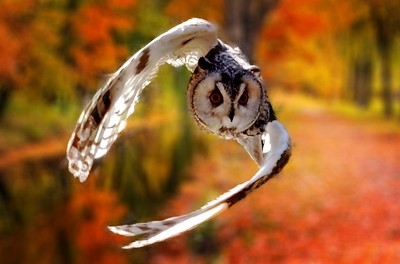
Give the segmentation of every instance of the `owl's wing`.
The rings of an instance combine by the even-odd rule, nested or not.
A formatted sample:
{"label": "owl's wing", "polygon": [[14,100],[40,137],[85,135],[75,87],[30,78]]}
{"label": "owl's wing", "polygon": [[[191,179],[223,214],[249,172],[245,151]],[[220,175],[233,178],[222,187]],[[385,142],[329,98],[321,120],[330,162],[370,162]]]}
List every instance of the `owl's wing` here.
{"label": "owl's wing", "polygon": [[266,142],[268,141],[262,139],[263,135],[257,135],[252,137],[244,138],[237,138],[237,142],[241,144],[246,150],[252,159],[256,162],[259,167],[262,167],[264,164],[264,154],[269,151],[264,152],[263,149],[263,145],[265,145],[266,144],[262,142]]}
{"label": "owl's wing", "polygon": [[238,185],[202,207],[198,210],[185,215],[170,218],[160,221],[154,221],[146,223],[140,223],[131,225],[113,226],[108,228],[113,232],[125,236],[137,236],[137,240],[123,248],[136,248],[159,242],[178,235],[195,227],[218,214],[224,210],[230,207],[247,196],[251,192],[262,185],[280,171],[286,164],[291,154],[291,145],[289,136],[286,130],[279,121],[275,120],[270,122],[266,126],[266,131],[262,139],[270,142],[265,142],[263,146],[270,145],[269,151],[265,155],[264,163],[256,174],[250,180]]}
{"label": "owl's wing", "polygon": [[95,95],[81,114],[67,147],[67,156],[70,172],[81,181],[85,181],[90,171],[94,159],[105,155],[117,137],[119,132],[125,127],[127,117],[133,113],[141,92],[153,79],[160,65],[168,62],[174,66],[186,65],[192,72],[197,65],[199,57],[206,55],[211,48],[217,44],[216,28],[211,24],[203,19],[190,19],[159,36],[135,54],[112,75],[105,84]]}

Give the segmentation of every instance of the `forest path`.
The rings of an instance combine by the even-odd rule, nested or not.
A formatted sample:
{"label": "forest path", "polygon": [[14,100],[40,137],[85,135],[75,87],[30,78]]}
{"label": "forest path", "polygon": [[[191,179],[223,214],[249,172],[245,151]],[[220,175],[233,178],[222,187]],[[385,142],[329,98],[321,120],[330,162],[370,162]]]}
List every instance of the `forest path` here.
{"label": "forest path", "polygon": [[[240,203],[215,219],[219,228],[215,230],[213,247],[219,247],[225,263],[400,263],[400,125],[368,117],[347,117],[318,102],[303,97],[272,94],[271,98],[279,119],[287,128],[293,141],[293,153],[290,161],[280,174]],[[177,196],[167,208],[167,216],[185,213],[189,208],[181,206],[191,200],[194,208],[198,207],[199,200],[207,201],[237,184],[250,178],[257,169],[253,162],[237,143],[217,139],[211,142],[213,151],[208,156],[197,161],[194,167],[194,181],[184,183]],[[207,195],[200,190],[208,190]]]}
{"label": "forest path", "polygon": [[306,196],[305,202],[311,202],[315,205],[306,212],[302,218],[306,230],[305,235],[309,237],[309,245],[307,249],[317,255],[326,255],[321,259],[329,259],[333,262],[360,263],[371,262],[388,263],[400,263],[400,161],[399,157],[400,147],[400,132],[398,124],[392,124],[371,118],[354,119],[333,113],[324,107],[296,108],[296,104],[286,104],[294,115],[290,120],[288,128],[293,138],[294,146],[292,165],[288,167],[287,176],[287,181],[294,181],[292,189]]}
{"label": "forest path", "polygon": [[[279,226],[275,231],[277,242],[271,249],[271,261],[281,258],[287,260],[338,263],[400,263],[400,125],[369,117],[347,117],[320,103],[302,98],[281,95],[271,98],[277,108],[277,116],[288,129],[293,141],[293,152],[291,160],[280,176],[270,182],[261,190],[261,194],[256,192],[251,199],[253,210],[268,210],[270,221]],[[266,202],[259,202],[263,192]]]}
{"label": "forest path", "polygon": [[[281,174],[211,223],[220,223],[214,233],[214,247],[216,243],[227,262],[244,263],[289,263],[400,263],[400,126],[380,119],[345,117],[319,102],[292,95],[272,94],[271,98],[279,119],[288,129],[293,142],[293,154],[290,161]],[[216,139],[211,141],[210,156],[198,158],[192,168],[193,180],[183,183],[177,195],[163,213],[168,216],[186,213],[239,183],[249,179],[257,169],[255,165],[241,146],[231,141]],[[26,160],[55,157],[64,155],[69,134],[19,148],[0,154],[0,168],[14,165]],[[176,238],[177,243],[182,243],[182,250],[188,247],[185,239]],[[174,245],[172,241],[161,245],[166,246],[165,250]],[[170,258],[175,259],[177,254],[176,248]],[[164,249],[160,248],[158,253],[162,254]]]}

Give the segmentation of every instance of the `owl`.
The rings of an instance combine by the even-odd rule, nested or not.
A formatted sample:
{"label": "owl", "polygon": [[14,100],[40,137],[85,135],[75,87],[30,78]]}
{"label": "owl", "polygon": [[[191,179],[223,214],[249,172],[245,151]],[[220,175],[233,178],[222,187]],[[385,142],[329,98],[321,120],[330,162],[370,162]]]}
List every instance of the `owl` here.
{"label": "owl", "polygon": [[141,92],[153,79],[160,65],[167,63],[175,67],[184,65],[192,72],[187,89],[187,97],[188,107],[195,121],[201,129],[225,139],[235,140],[244,147],[251,157],[259,165],[259,170],[247,181],[238,185],[197,210],[187,214],[157,221],[108,227],[112,232],[126,236],[131,236],[137,239],[123,248],[134,248],[146,246],[178,235],[195,227],[237,203],[272,177],[281,171],[288,161],[291,154],[291,144],[288,132],[277,119],[267,94],[267,90],[258,67],[249,63],[240,49],[231,47],[218,39],[214,25],[203,19],[193,18],[174,27],[157,37],[127,60],[108,80],[88,104],[80,116],[67,147],[67,157],[70,172],[81,181],[85,181],[91,169],[94,159],[104,156],[125,126],[127,118],[133,113]]}
{"label": "owl", "polygon": [[261,137],[265,131],[265,125],[270,121],[275,120],[275,115],[268,99],[262,78],[258,67],[249,64],[239,49],[234,49],[218,40],[217,45],[212,48],[205,56],[199,59],[198,65],[191,76],[187,91],[187,99],[189,108],[196,122],[202,129],[226,139],[235,139],[246,148],[253,159],[254,159],[260,167],[264,161],[262,150],[262,143]]}

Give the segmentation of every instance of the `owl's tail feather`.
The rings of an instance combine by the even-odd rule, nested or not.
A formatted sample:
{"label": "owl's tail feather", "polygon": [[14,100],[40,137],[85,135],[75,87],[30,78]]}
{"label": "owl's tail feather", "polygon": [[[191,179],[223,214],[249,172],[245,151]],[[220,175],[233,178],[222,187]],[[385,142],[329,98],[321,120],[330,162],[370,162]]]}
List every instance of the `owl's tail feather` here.
{"label": "owl's tail feather", "polygon": [[126,236],[139,236],[137,240],[128,245],[123,247],[124,249],[137,248],[146,246],[154,243],[159,242],[178,235],[184,232],[192,229],[223,211],[228,207],[226,203],[222,203],[210,209],[200,209],[185,215],[170,218],[160,221],[154,221],[146,223],[140,223],[131,225],[111,226],[109,228],[112,232]]}
{"label": "owl's tail feather", "polygon": [[266,131],[269,135],[271,148],[265,157],[265,163],[259,170],[250,180],[238,185],[202,207],[200,209],[185,215],[170,218],[160,221],[154,221],[146,223],[141,223],[130,225],[113,226],[108,228],[113,232],[125,236],[138,236],[136,241],[124,247],[125,249],[142,247],[171,238],[196,227],[207,220],[215,216],[244,198],[251,192],[259,187],[278,173],[279,173],[289,160],[291,153],[291,145],[289,135],[283,126],[276,120],[266,124]]}
{"label": "owl's tail feather", "polygon": [[208,203],[199,209],[190,213],[184,215],[173,217],[159,221],[153,221],[145,223],[140,223],[128,225],[114,226],[108,226],[109,230],[117,234],[127,236],[137,236],[137,240],[128,245],[123,247],[125,249],[142,247],[171,238],[194,228],[225,210],[233,204],[229,203],[229,199],[240,193],[249,182],[246,182],[238,185],[214,200]]}

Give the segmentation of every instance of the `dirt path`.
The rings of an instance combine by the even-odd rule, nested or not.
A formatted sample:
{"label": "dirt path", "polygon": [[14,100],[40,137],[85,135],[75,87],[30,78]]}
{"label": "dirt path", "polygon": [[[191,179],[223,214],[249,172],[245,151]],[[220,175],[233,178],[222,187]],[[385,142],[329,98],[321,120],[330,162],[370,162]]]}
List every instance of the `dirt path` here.
{"label": "dirt path", "polygon": [[[280,120],[286,125],[292,137],[294,146],[292,159],[279,177],[269,182],[249,197],[214,220],[211,225],[218,226],[210,239],[210,228],[205,227],[197,237],[205,236],[204,240],[196,240],[197,245],[203,242],[206,250],[212,240],[212,246],[218,253],[220,263],[400,263],[400,137],[399,128],[391,129],[387,123],[379,121],[356,120],[333,113],[323,106],[308,102],[298,102],[298,97],[278,97],[275,103]],[[189,208],[180,206],[188,201],[194,201],[193,209],[199,206],[198,200],[206,201],[250,177],[256,170],[255,166],[240,147],[231,142],[217,141],[212,148],[220,151],[195,164],[195,180],[182,186],[181,193],[168,208],[166,216],[185,213]],[[160,252],[154,258],[154,263],[168,263],[177,258],[178,248],[187,248],[187,240],[178,238],[160,247]],[[194,256],[186,250],[180,252],[182,263],[205,257]],[[213,194],[204,197],[204,193],[198,190],[207,190]]]}
{"label": "dirt path", "polygon": [[386,123],[380,121],[356,120],[330,112],[325,107],[316,105],[312,106],[294,103],[289,100],[282,100],[282,122],[286,123],[292,137],[294,145],[293,158],[281,177],[264,188],[264,192],[273,198],[260,208],[259,195],[252,204],[260,210],[267,208],[271,209],[272,222],[279,226],[274,232],[277,238],[276,248],[270,251],[271,263],[280,258],[285,261],[303,262],[340,263],[400,263],[400,132],[399,128],[393,129]]}
{"label": "dirt path", "polygon": [[[155,246],[150,263],[174,263],[178,260],[187,263],[197,259],[218,259],[217,263],[400,263],[400,126],[392,126],[383,121],[347,118],[329,111],[326,107],[291,96],[272,97],[280,119],[290,132],[293,142],[293,155],[288,165],[276,179],[272,180],[249,197],[206,225],[188,234],[195,238],[194,243],[188,243],[186,235]],[[210,156],[198,159],[193,166],[193,180],[183,184],[178,195],[165,209],[162,215],[166,217],[186,213],[224,192],[238,183],[248,179],[258,169],[239,144],[216,139],[210,142]],[[14,165],[22,160],[49,157],[64,153],[68,137],[64,136],[4,153],[0,158],[0,167]],[[196,255],[191,246],[203,251]],[[211,247],[210,255],[205,251]]]}
{"label": "dirt path", "polygon": [[304,226],[308,227],[306,234],[311,232],[308,242],[315,246],[307,248],[311,258],[315,260],[312,254],[334,262],[357,263],[400,263],[400,162],[399,158],[400,144],[400,136],[399,129],[392,129],[386,124],[380,121],[354,120],[336,115],[317,107],[309,109],[290,109],[297,112],[289,125],[295,145],[294,154],[291,167],[287,171],[287,177],[296,182],[292,187],[304,196],[303,201],[309,202],[314,201],[303,217]]}
{"label": "dirt path", "polygon": [[[323,105],[297,97],[281,96],[273,97],[274,106],[281,121],[289,129],[293,142],[293,155],[289,164],[277,178],[271,181],[236,206],[206,225],[186,235],[156,246],[153,263],[176,263],[181,253],[183,263],[192,263],[197,258],[215,259],[215,255],[206,252],[217,252],[221,263],[400,263],[400,126],[393,126],[384,121],[370,119],[350,118],[333,112]],[[180,189],[179,194],[165,209],[165,217],[182,214],[196,208],[237,184],[246,180],[255,173],[257,169],[254,163],[240,146],[234,142],[214,138],[209,144],[209,156],[196,161],[192,170],[194,180],[183,184]],[[195,243],[188,243],[187,237],[196,237]],[[192,253],[196,250],[200,250],[200,254]],[[188,249],[191,245],[197,249]],[[65,143],[61,144],[64,152]]]}

